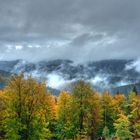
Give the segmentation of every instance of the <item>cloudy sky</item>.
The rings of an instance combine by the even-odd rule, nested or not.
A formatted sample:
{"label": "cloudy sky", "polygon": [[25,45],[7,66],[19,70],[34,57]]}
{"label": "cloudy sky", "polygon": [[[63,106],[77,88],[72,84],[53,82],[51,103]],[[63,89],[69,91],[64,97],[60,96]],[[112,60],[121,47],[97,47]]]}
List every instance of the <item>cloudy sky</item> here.
{"label": "cloudy sky", "polygon": [[70,59],[78,62],[82,62],[95,60],[110,59],[125,59],[138,58],[140,54],[140,0],[0,0],[0,59],[2,60],[25,59],[29,61],[51,60],[54,59]]}

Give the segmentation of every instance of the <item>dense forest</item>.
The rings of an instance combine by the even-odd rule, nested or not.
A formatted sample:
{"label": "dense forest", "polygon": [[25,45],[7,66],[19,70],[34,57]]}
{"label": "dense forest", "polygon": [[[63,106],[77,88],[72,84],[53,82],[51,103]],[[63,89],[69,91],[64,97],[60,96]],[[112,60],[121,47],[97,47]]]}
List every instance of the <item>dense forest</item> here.
{"label": "dense forest", "polygon": [[118,93],[114,95],[108,92],[100,93],[96,92],[89,83],[83,81],[79,81],[72,85],[71,91],[61,91],[58,97],[46,91],[46,82],[38,82],[31,77],[26,78],[22,75],[17,75],[10,78],[8,85],[4,89],[0,91],[0,139],[3,140],[94,140],[98,139],[115,140],[125,140],[136,139],[140,138],[140,97],[135,90],[126,95],[122,93]]}

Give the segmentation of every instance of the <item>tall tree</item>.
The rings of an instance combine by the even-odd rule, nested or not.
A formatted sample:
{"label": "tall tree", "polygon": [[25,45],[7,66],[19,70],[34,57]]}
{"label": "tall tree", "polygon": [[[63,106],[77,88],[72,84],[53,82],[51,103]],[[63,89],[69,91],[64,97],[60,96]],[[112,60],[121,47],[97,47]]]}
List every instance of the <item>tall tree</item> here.
{"label": "tall tree", "polygon": [[129,94],[128,103],[129,111],[130,111],[128,115],[129,117],[131,130],[133,133],[133,137],[136,138],[140,138],[140,98],[136,93],[132,92]]}
{"label": "tall tree", "polygon": [[5,119],[7,116],[8,115],[7,112],[6,108],[5,103],[7,99],[7,98],[4,91],[0,90],[0,139],[4,139],[5,133],[4,128],[4,124],[3,124]]}
{"label": "tall tree", "polygon": [[56,121],[57,117],[56,119],[57,111],[57,98],[50,93],[48,93],[44,96],[46,96],[44,103],[45,102],[44,108],[45,112],[45,118],[48,123],[47,129],[48,128],[50,130],[51,134],[50,136],[53,138],[57,137],[56,136],[56,125],[57,119]]}
{"label": "tall tree", "polygon": [[76,83],[73,88],[72,101],[73,99],[73,117],[75,125],[78,131],[78,134],[81,140],[82,136],[86,136],[90,135],[91,139],[97,138],[96,137],[94,132],[96,132],[96,128],[98,127],[97,123],[98,124],[100,120],[100,107],[99,98],[95,93],[90,84],[86,83],[84,81],[80,81]]}
{"label": "tall tree", "polygon": [[46,88],[44,83],[38,83],[33,79],[30,76],[28,79],[24,79],[23,75],[18,75],[20,76],[13,76],[10,81],[9,84],[5,90],[6,95],[8,98],[6,104],[8,115],[8,116],[5,120],[5,126],[6,134],[7,139],[16,140],[16,139],[25,140],[30,140],[34,139],[35,140],[42,139],[46,139],[49,135],[49,130],[45,127],[47,127],[46,113],[46,108],[43,107],[46,105]]}
{"label": "tall tree", "polygon": [[63,140],[64,139],[73,139],[75,134],[75,131],[74,126],[72,120],[72,110],[71,112],[72,106],[72,98],[70,93],[63,91],[62,91],[59,96],[58,101],[58,106],[57,121],[58,121],[57,126],[57,132],[58,138]]}
{"label": "tall tree", "polygon": [[97,138],[98,134],[97,134],[100,123],[102,123],[102,111],[100,98],[99,94],[98,94],[93,91],[93,93],[92,93],[90,98],[89,99],[89,110],[86,117],[88,122],[87,131],[88,129],[88,134],[91,140],[93,140]]}
{"label": "tall tree", "polygon": [[128,140],[132,138],[132,132],[130,130],[129,125],[130,127],[130,123],[128,117],[129,116],[124,115],[126,114],[121,113],[120,115],[119,113],[119,118],[115,121],[114,125],[116,130],[116,136],[122,139],[123,140]]}
{"label": "tall tree", "polygon": [[108,128],[110,133],[112,134],[115,133],[114,125],[113,124],[116,118],[117,118],[117,113],[116,115],[117,108],[115,106],[115,102],[112,95],[108,92],[106,92],[102,94],[101,98],[102,106],[103,122],[101,125],[102,125],[102,132],[105,126],[106,127]]}

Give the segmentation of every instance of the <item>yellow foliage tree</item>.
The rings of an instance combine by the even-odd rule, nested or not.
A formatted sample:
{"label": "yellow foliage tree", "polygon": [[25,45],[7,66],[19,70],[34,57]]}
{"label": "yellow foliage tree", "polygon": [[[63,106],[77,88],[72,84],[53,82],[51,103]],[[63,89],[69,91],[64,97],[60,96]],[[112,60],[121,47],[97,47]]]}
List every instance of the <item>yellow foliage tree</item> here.
{"label": "yellow foliage tree", "polygon": [[27,140],[34,139],[34,140],[39,139],[47,139],[50,135],[50,133],[48,129],[47,130],[48,121],[46,117],[48,112],[47,111],[47,102],[46,85],[43,83],[39,83],[35,80],[29,76],[26,80],[23,75],[18,75],[20,76],[13,76],[10,81],[6,89],[5,90],[5,94],[7,98],[6,102],[6,106],[8,114],[8,116],[5,120],[5,128],[8,140],[9,139],[23,139]]}

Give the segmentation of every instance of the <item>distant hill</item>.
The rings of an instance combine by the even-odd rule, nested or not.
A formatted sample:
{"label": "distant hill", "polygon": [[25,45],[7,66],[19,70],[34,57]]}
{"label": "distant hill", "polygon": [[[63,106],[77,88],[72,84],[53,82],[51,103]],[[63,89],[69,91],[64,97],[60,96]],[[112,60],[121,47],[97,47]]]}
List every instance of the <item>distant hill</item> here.
{"label": "distant hill", "polygon": [[[25,75],[26,76],[31,75],[35,78],[40,81],[44,80],[51,91],[55,91],[56,95],[60,90],[66,89],[65,90],[69,89],[69,85],[72,83],[76,82],[78,80],[85,80],[85,81],[90,83],[97,91],[112,90],[112,92],[116,92],[117,88],[115,87],[120,87],[121,90],[124,85],[128,85],[129,85],[135,83],[140,83],[140,72],[139,72],[133,67],[128,69],[127,66],[131,65],[135,60],[106,60],[89,62],[82,64],[77,64],[70,60],[63,60],[59,59],[59,60],[46,61],[34,62],[29,62],[24,60],[4,61],[0,61],[0,83],[1,87],[3,87],[7,81],[11,74],[15,74],[24,73]],[[127,90],[122,90],[125,91],[127,94]],[[129,90],[129,86],[128,86],[128,90]]]}
{"label": "distant hill", "polygon": [[113,88],[109,91],[112,91],[110,92],[115,94],[118,93],[122,93],[127,94],[134,90],[135,89],[138,93],[139,95],[140,93],[140,83],[135,83],[137,84],[131,84],[123,86]]}

